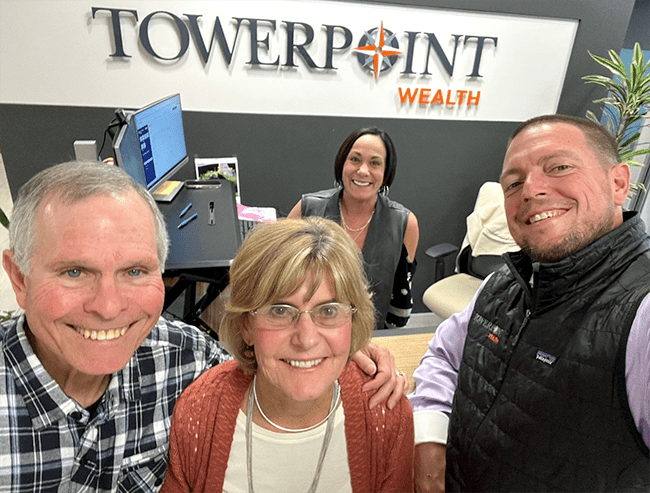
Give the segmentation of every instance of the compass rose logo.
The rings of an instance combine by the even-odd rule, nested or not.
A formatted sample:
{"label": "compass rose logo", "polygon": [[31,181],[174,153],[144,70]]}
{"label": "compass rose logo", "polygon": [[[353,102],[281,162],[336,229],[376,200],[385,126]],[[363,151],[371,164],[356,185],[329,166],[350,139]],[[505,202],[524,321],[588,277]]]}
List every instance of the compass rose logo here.
{"label": "compass rose logo", "polygon": [[395,63],[398,57],[403,52],[399,50],[399,44],[396,38],[395,34],[383,28],[383,20],[380,27],[365,32],[361,39],[358,47],[353,49],[357,55],[360,64],[365,68],[373,71],[375,79],[378,79],[380,72],[390,70]]}

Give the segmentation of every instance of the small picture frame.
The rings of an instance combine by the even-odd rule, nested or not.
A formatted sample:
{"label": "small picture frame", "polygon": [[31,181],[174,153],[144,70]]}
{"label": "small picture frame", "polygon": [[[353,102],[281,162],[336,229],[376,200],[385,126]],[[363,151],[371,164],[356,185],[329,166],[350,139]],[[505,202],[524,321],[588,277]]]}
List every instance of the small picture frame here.
{"label": "small picture frame", "polygon": [[233,157],[211,158],[194,158],[196,175],[196,180],[225,179],[234,183],[236,187],[236,203],[241,204],[241,197],[238,172],[238,159],[234,155]]}

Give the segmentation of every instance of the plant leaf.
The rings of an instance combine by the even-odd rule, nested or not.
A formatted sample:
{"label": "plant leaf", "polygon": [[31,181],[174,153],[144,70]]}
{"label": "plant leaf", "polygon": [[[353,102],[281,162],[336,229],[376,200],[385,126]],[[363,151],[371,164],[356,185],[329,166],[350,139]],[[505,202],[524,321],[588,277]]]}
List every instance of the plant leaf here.
{"label": "plant leaf", "polygon": [[9,220],[2,209],[0,207],[0,224],[1,224],[6,228],[10,227],[9,226]]}

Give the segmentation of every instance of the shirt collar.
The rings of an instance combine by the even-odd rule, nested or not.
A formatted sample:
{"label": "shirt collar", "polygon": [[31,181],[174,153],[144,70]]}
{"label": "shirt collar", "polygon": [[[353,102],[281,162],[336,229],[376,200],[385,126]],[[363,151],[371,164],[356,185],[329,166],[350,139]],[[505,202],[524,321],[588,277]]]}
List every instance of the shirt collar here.
{"label": "shirt collar", "polygon": [[[13,374],[17,392],[22,397],[35,429],[47,427],[68,416],[83,423],[90,420],[89,413],[73,399],[67,396],[47,372],[33,351],[25,332],[25,315],[20,315],[5,333],[5,342],[3,350],[8,367]],[[102,398],[109,415],[119,400],[138,400],[140,396],[140,374],[137,363],[137,359],[135,355],[123,370],[112,376],[107,390]]]}
{"label": "shirt collar", "polygon": [[[533,262],[523,251],[505,254],[506,262],[521,284],[528,287],[525,294],[534,310],[549,308],[562,301],[566,296],[579,297],[583,291],[590,290],[604,279],[609,279],[613,275],[620,274],[635,257],[650,249],[650,238],[646,232],[644,223],[636,213],[625,212],[623,223],[613,230],[582,249],[557,262],[551,263],[543,263]],[[523,279],[534,279],[531,294],[530,287]]]}

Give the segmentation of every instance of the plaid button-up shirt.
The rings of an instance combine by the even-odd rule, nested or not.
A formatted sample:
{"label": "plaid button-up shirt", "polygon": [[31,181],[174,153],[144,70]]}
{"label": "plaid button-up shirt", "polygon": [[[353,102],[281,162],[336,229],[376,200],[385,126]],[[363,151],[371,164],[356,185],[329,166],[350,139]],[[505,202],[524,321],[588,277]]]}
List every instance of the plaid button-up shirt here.
{"label": "plaid button-up shirt", "polygon": [[23,328],[24,320],[23,316],[0,325],[0,342],[2,349],[0,364],[0,492],[143,492],[158,491],[164,478],[168,446],[168,435],[174,404],[183,390],[206,369],[230,358],[219,343],[190,326],[161,319],[124,369],[112,376],[109,386],[92,415],[64,393],[43,367],[31,348]]}

